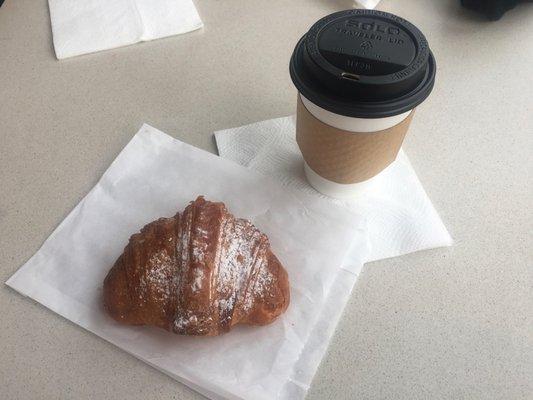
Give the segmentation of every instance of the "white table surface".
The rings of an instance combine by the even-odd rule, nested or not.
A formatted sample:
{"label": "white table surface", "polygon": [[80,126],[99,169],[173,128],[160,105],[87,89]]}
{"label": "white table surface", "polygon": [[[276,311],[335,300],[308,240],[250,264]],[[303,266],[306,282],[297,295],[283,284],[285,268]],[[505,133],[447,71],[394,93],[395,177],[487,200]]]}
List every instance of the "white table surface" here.
{"label": "white table surface", "polygon": [[[533,4],[522,5],[494,24],[460,8],[458,0],[384,0],[378,7],[412,20],[426,35],[439,64],[435,91],[418,111],[404,147],[428,193],[456,241],[455,247],[422,252],[366,265],[310,391],[308,399],[531,399],[533,395],[532,185],[533,85]],[[352,6],[351,0],[195,0],[206,27],[198,32],[58,62],[53,53],[47,0],[6,0],[0,11],[0,279],[4,281],[35,252],[55,227],[89,190],[144,121],[193,145],[215,152],[212,131],[294,113],[296,93],[288,74],[288,60],[296,40],[320,17]],[[0,288],[0,396],[4,399],[201,399],[196,393],[5,286]]]}

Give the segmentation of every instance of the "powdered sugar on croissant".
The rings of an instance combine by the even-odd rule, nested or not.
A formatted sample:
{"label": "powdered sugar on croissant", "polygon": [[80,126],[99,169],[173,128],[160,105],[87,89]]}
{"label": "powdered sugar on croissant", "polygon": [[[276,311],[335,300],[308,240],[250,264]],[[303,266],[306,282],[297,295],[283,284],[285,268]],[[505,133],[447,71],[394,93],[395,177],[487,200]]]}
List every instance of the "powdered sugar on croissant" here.
{"label": "powdered sugar on croissant", "polygon": [[268,238],[247,220],[236,218],[228,212],[224,204],[207,201],[201,196],[172,218],[162,218],[145,226],[140,233],[134,234],[104,281],[104,304],[110,315],[119,322],[138,325],[154,325],[179,334],[214,336],[228,331],[238,323],[260,325],[269,324],[287,309],[289,302],[289,287],[287,273],[271,250]]}

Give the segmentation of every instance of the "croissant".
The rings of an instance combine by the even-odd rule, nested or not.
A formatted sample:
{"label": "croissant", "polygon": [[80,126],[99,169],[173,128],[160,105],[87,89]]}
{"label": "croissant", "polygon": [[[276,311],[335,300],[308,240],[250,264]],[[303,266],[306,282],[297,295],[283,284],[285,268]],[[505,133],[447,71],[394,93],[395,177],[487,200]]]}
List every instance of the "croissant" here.
{"label": "croissant", "polygon": [[143,227],[140,232],[132,235],[123,253],[117,260],[105,278],[103,288],[104,306],[110,316],[120,323],[134,325],[153,325],[178,334],[213,336],[227,332],[236,324],[264,325],[272,322],[287,309],[290,297],[288,274],[271,250],[268,238],[247,220],[236,218],[228,212],[223,203],[206,201],[201,195],[186,207],[184,211],[170,218],[161,218]]}

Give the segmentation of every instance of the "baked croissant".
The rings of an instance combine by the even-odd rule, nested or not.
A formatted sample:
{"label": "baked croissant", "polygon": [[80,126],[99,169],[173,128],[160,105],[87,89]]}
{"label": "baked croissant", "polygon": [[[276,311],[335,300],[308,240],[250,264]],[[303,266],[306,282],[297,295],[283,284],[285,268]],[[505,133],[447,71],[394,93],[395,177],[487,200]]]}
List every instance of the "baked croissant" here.
{"label": "baked croissant", "polygon": [[104,281],[104,305],[109,314],[118,322],[135,325],[154,325],[178,334],[214,336],[227,332],[236,324],[264,325],[270,323],[287,309],[289,302],[289,286],[287,273],[271,250],[268,238],[247,220],[236,218],[228,212],[224,204],[207,201],[201,196],[171,218],[161,218],[147,225],[131,237],[123,253],[114,264]]}

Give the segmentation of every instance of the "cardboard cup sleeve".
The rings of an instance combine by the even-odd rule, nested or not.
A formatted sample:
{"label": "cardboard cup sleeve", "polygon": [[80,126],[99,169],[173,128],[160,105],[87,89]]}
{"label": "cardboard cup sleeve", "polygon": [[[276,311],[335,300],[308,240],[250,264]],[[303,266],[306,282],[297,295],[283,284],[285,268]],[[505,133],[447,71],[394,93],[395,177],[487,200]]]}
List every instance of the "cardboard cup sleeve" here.
{"label": "cardboard cup sleeve", "polygon": [[361,133],[342,130],[323,123],[309,112],[298,95],[296,133],[296,140],[306,162],[312,170],[325,179],[342,184],[351,184],[365,181],[373,177],[383,170],[395,160],[403,142],[413,116],[414,110],[400,123],[387,129],[368,133]]}

